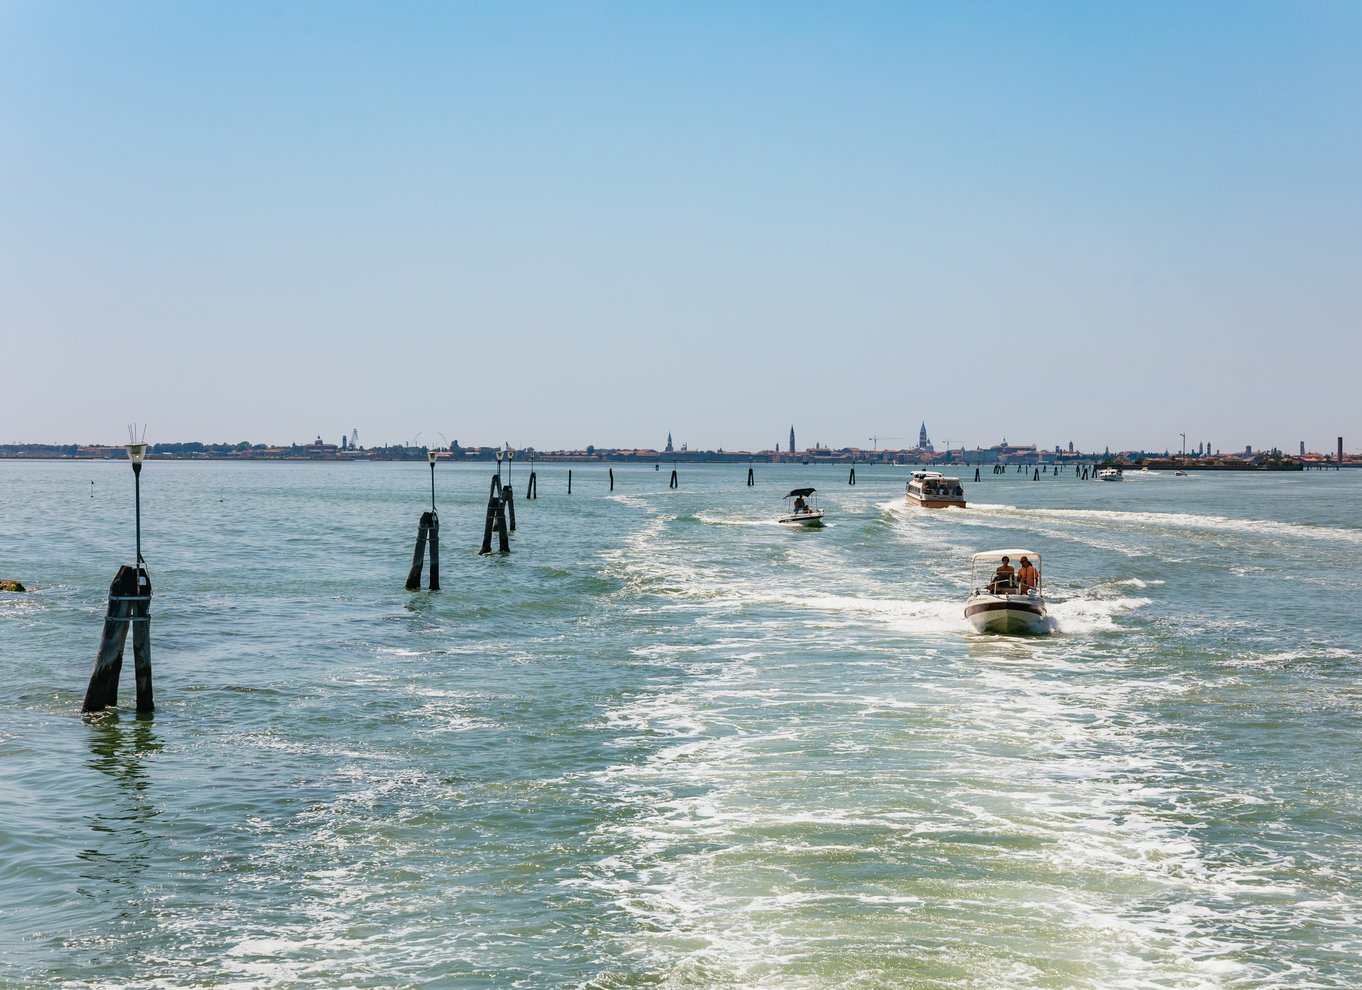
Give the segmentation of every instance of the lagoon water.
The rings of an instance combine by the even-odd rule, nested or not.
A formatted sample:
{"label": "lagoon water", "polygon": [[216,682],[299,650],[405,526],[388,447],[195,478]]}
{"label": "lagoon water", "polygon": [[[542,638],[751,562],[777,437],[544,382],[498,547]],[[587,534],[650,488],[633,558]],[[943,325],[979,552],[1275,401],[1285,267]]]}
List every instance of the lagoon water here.
{"label": "lagoon water", "polygon": [[[1362,631],[1357,600],[1362,473],[1131,475],[1121,485],[1015,474],[968,483],[969,509],[923,511],[903,503],[904,468],[823,468],[759,465],[748,489],[745,465],[679,466],[679,490],[668,490],[668,467],[628,466],[571,466],[541,466],[539,500],[519,500],[511,556],[478,558],[489,468],[438,466],[443,592],[404,592],[418,515],[430,504],[426,464],[149,463],[142,475],[144,552],[155,587],[152,630],[157,712],[137,718],[129,659],[116,712],[79,715],[112,574],[132,557],[132,475],[126,463],[0,461],[0,571],[35,590],[0,596],[0,657],[6,690],[0,737],[0,987],[214,987],[687,988],[1132,988],[1355,988],[1362,985]],[[969,553],[1003,545],[1041,550],[1059,633],[1043,640],[977,636],[962,619]],[[830,526],[794,532],[773,522],[785,490],[818,486]]]}

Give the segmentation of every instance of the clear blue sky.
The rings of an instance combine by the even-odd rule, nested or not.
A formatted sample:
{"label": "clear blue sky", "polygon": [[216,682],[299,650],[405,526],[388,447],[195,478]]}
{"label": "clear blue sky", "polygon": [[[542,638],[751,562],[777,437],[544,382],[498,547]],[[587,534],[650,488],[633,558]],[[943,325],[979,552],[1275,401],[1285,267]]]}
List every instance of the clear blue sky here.
{"label": "clear blue sky", "polygon": [[555,446],[660,446],[669,432],[693,448],[768,448],[796,425],[801,444],[901,446],[925,419],[934,440],[1163,448],[1207,440],[1221,448],[1362,446],[1362,333],[1362,2],[796,3],[321,3],[0,1],[0,441],[121,442],[126,422],[149,423],[148,440],[288,442],[358,430],[366,445],[412,439]]}

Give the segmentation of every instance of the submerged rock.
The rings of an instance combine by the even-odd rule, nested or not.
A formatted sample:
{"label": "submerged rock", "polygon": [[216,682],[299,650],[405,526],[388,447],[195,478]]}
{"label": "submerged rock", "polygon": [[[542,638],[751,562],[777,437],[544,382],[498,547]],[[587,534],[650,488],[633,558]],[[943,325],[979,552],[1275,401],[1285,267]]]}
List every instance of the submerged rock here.
{"label": "submerged rock", "polygon": [[27,590],[23,584],[16,580],[5,579],[0,581],[0,591],[23,592]]}

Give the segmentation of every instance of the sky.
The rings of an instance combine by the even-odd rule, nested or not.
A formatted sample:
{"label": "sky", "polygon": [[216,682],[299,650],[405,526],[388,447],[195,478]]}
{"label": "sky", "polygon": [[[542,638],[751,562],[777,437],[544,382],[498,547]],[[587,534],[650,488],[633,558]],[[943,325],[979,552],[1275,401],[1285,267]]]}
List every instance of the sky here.
{"label": "sky", "polygon": [[1213,447],[1362,448],[1362,319],[1362,5],[1352,0],[996,3],[852,2],[196,2],[0,0],[0,442],[126,442],[126,423],[145,424],[148,441],[287,443],[358,432],[361,444],[461,442],[554,448],[615,447],[770,448],[796,427],[799,445],[907,447],[924,421],[937,447],[1011,442],[1101,450]]}

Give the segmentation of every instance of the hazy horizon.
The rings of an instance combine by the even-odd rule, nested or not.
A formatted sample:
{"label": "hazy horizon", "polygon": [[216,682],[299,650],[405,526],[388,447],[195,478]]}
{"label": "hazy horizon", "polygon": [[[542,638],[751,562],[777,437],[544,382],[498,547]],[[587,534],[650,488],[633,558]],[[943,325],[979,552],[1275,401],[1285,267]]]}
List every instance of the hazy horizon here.
{"label": "hazy horizon", "polygon": [[1362,415],[1345,377],[1361,363],[1360,303],[1362,6],[1347,3],[1106,5],[684,4],[553,3],[503,7],[458,3],[241,5],[8,1],[0,4],[0,346],[7,435],[29,442],[122,442],[125,422],[147,422],[149,441],[235,434],[252,442],[336,441],[356,427],[365,446],[406,441],[658,447],[671,434],[694,449],[768,449],[796,426],[801,446],[910,446],[924,420],[937,447],[1012,442],[1093,450],[1189,446],[1332,450],[1338,434],[1356,450]]}
{"label": "hazy horizon", "polygon": [[[503,441],[465,441],[451,437],[449,442],[427,438],[413,438],[409,441],[359,443],[359,449],[386,449],[399,448],[447,450],[456,441],[461,449],[482,449],[502,447]],[[310,444],[319,439],[325,444],[339,445],[341,438],[324,436],[307,440],[247,440],[241,441],[181,439],[145,440],[152,446],[198,443],[207,446],[235,446],[242,443],[279,449]],[[530,443],[511,446],[514,451],[532,450],[541,453],[575,453],[589,450],[624,451],[642,450],[666,453],[663,445],[646,445],[579,444],[562,447],[549,447]],[[796,454],[822,448],[834,451],[857,449],[865,451],[913,451],[917,446],[838,444],[816,442],[806,445],[797,441]],[[688,447],[689,453],[789,453],[788,442],[778,449],[772,446],[748,448],[729,445],[702,448]],[[122,443],[99,441],[63,441],[58,443],[4,440],[2,445],[21,445],[122,447]],[[1113,454],[1129,451],[1153,454],[1165,452],[1175,456],[1182,453],[1180,439],[1178,446],[1168,447],[1141,446],[1110,449]],[[1210,455],[1242,455],[1245,446],[1251,446],[1254,453],[1273,449],[1246,444],[1234,449],[1214,448],[1205,451]],[[1059,445],[1065,453],[1102,455],[1103,450],[1079,448],[1076,444],[1071,452],[1066,445]],[[1329,454],[1337,451],[1336,444],[1326,447],[1306,447],[1306,453]],[[996,445],[980,445],[962,448],[967,452],[979,449],[987,450]],[[946,446],[932,442],[932,446],[937,454],[946,452]],[[1056,445],[1038,447],[1040,453],[1053,453]],[[1187,455],[1197,454],[1197,444],[1188,443]],[[1279,448],[1284,454],[1297,455],[1299,446],[1291,449]],[[674,446],[676,452],[688,452],[678,441]],[[1345,438],[1345,453],[1354,453],[1356,449],[1349,449]],[[1027,442],[1011,441],[1021,446],[1028,446]],[[958,445],[952,445],[949,450],[962,450]]]}

